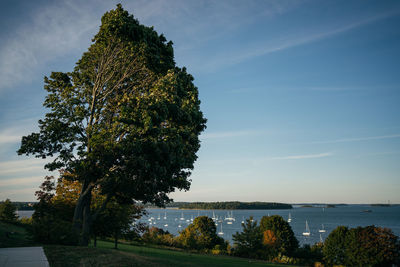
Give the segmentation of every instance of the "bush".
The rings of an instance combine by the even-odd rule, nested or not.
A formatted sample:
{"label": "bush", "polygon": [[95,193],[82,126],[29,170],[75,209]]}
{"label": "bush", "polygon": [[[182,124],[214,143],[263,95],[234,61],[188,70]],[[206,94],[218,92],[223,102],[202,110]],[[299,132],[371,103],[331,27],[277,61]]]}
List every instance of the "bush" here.
{"label": "bush", "polygon": [[179,244],[184,248],[190,249],[203,250],[209,250],[213,249],[217,245],[226,246],[223,238],[217,236],[216,231],[216,227],[214,221],[210,218],[206,216],[201,216],[194,219],[193,223],[188,226],[187,228],[180,232],[178,239]]}
{"label": "bush", "polygon": [[39,242],[43,243],[52,244],[75,245],[77,244],[77,238],[72,231],[71,224],[71,220],[73,212],[73,207],[69,207],[61,204],[62,203],[50,203],[42,201],[35,205],[35,211],[32,216],[32,228],[34,239]]}
{"label": "bush", "polygon": [[147,229],[146,229],[145,233],[142,236],[142,240],[146,243],[160,245],[171,246],[175,246],[176,244],[175,237],[167,231],[165,231],[162,229],[156,227],[152,227]]}
{"label": "bush", "polygon": [[14,204],[13,205],[9,199],[4,200],[6,201],[0,203],[0,221],[8,222],[11,223],[16,222],[18,217],[16,213],[16,207]]}

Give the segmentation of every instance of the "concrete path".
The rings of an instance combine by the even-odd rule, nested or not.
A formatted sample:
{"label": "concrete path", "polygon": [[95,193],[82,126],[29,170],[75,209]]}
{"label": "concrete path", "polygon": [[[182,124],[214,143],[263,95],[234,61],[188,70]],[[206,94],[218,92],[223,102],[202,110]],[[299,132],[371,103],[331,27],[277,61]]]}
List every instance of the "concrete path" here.
{"label": "concrete path", "polygon": [[19,247],[15,248],[0,248],[0,267],[49,267],[48,262],[42,247]]}

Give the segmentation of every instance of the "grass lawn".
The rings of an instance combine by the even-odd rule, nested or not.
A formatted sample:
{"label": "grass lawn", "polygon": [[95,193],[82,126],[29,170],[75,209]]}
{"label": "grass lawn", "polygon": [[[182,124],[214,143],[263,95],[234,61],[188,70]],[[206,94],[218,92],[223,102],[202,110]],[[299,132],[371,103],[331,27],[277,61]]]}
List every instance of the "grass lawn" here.
{"label": "grass lawn", "polygon": [[281,266],[283,265],[271,264],[265,262],[226,256],[219,256],[191,253],[166,249],[154,248],[133,245],[121,244],[118,245],[118,250],[113,249],[114,244],[112,242],[98,241],[98,248],[91,247],[47,246],[44,247],[46,255],[50,263],[50,267],[73,266],[114,266],[118,267],[123,266],[213,266],[227,266],[231,267],[240,266]]}
{"label": "grass lawn", "polygon": [[0,222],[0,248],[11,247],[17,247],[32,246],[36,245],[32,240],[32,238],[26,229],[22,226],[20,226],[3,222]]}

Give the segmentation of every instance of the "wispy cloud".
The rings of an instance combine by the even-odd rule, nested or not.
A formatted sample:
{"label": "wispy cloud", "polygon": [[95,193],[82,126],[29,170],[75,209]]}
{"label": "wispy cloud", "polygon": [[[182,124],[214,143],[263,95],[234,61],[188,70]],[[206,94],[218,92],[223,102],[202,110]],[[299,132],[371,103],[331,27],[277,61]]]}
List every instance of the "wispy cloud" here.
{"label": "wispy cloud", "polygon": [[322,158],[329,157],[333,155],[333,153],[329,152],[325,152],[327,153],[311,154],[293,155],[276,157],[267,158],[270,160],[296,160],[309,159]]}
{"label": "wispy cloud", "polygon": [[269,40],[266,42],[251,46],[240,51],[240,53],[237,51],[222,52],[220,57],[215,57],[214,60],[210,60],[204,70],[212,71],[225,66],[234,65],[250,59],[285,50],[291,48],[311,43],[325,39],[354,29],[386,18],[400,14],[399,10],[394,10],[392,11],[383,13],[373,16],[361,19],[357,21],[349,22],[345,25],[339,26],[334,26],[330,25],[316,29],[312,32],[296,32],[291,34],[286,33],[286,35],[282,37],[278,37],[273,40]]}
{"label": "wispy cloud", "polygon": [[236,137],[251,136],[262,135],[267,133],[267,131],[247,130],[242,130],[238,131],[231,131],[219,132],[209,133],[205,133],[200,136],[200,139],[205,140],[213,139],[230,138]]}
{"label": "wispy cloud", "polygon": [[339,139],[333,140],[319,141],[310,142],[310,144],[320,144],[337,143],[356,142],[365,141],[376,140],[389,139],[400,138],[400,134],[395,134],[391,135],[385,135],[377,136],[363,137],[349,138]]}
{"label": "wispy cloud", "polygon": [[29,119],[30,120],[20,120],[18,124],[14,123],[13,125],[6,127],[2,126],[3,130],[0,130],[0,145],[16,143],[20,142],[23,135],[27,133],[30,129],[34,128],[33,124],[34,126],[33,120]]}
{"label": "wispy cloud", "polygon": [[[55,2],[40,8],[34,13],[28,15],[23,23],[15,31],[13,39],[3,40],[0,50],[0,90],[13,86],[22,82],[30,82],[37,69],[42,67],[56,58],[67,55],[76,49],[81,50],[90,43],[90,36],[94,34],[96,27],[100,22],[97,12],[88,11],[89,5],[84,2],[62,1],[64,2]],[[99,10],[97,5],[95,10]]]}
{"label": "wispy cloud", "polygon": [[43,181],[44,176],[35,176],[31,177],[15,178],[5,179],[1,179],[0,182],[0,187],[7,187],[14,186],[19,185],[17,186],[31,187],[35,187]]}
{"label": "wispy cloud", "polygon": [[43,167],[47,161],[42,159],[32,158],[30,159],[26,159],[7,161],[0,162],[0,176],[5,176],[17,173],[17,174],[28,173],[26,174],[36,173],[39,171],[44,171]]}

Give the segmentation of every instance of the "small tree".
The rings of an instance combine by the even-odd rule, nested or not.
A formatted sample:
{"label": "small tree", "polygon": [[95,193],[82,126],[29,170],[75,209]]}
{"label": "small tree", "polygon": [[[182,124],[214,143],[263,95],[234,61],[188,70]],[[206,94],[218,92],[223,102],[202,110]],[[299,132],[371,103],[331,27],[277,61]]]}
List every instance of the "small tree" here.
{"label": "small tree", "polygon": [[18,217],[16,213],[16,206],[8,199],[4,200],[6,201],[0,203],[0,221],[9,222],[16,222],[16,221]]}
{"label": "small tree", "polygon": [[141,217],[145,212],[144,208],[141,206],[125,204],[120,204],[114,199],[107,204],[107,206],[104,211],[100,214],[95,222],[94,221],[93,233],[95,237],[95,243],[97,236],[106,237],[114,237],[114,248],[117,249],[118,243],[118,239],[123,238],[133,230],[134,231],[138,230],[137,228],[133,227],[132,223]]}
{"label": "small tree", "polygon": [[234,247],[234,254],[238,256],[244,257],[255,258],[260,258],[264,255],[263,246],[263,234],[260,230],[260,228],[257,224],[257,221],[254,221],[252,216],[248,219],[246,219],[246,223],[242,223],[243,230],[239,234],[239,232],[233,235]]}
{"label": "small tree", "polygon": [[[273,245],[277,249],[276,251],[282,253],[280,254],[291,256],[295,251],[298,247],[299,244],[289,223],[284,220],[281,216],[277,215],[271,216],[263,216],[260,222],[260,229],[264,234],[264,243],[267,247]],[[273,244],[270,245],[271,239],[266,239],[266,237],[271,237],[271,232],[272,232],[275,240],[274,240]]]}
{"label": "small tree", "polygon": [[324,245],[323,249],[324,259],[329,266],[334,265],[344,265],[346,257],[346,245],[345,245],[347,233],[349,231],[347,227],[343,226],[339,226],[332,231],[326,239]]}
{"label": "small tree", "polygon": [[[65,183],[61,182],[56,185],[55,178],[52,176],[46,176],[44,182],[40,185],[40,190],[35,193],[39,201],[34,207],[35,211],[32,216],[32,223],[33,235],[35,240],[42,243],[59,244],[76,244],[77,241],[71,230],[70,226],[74,212],[75,202],[69,200],[69,197],[65,197],[65,202],[62,197],[56,194],[56,191],[61,192],[61,189]],[[73,194],[73,190],[69,190],[65,189],[69,194]]]}
{"label": "small tree", "polygon": [[191,224],[179,234],[178,240],[182,245],[183,247],[191,249],[204,250],[213,248],[217,245],[224,245],[224,240],[216,234],[216,227],[214,221],[210,218],[206,216],[201,216],[194,219],[193,223]]}
{"label": "small tree", "polygon": [[346,236],[345,247],[346,245],[346,255],[345,264],[349,266],[391,266],[394,264],[399,263],[399,246],[398,237],[389,229],[379,227],[371,226],[354,228],[349,230]]}

